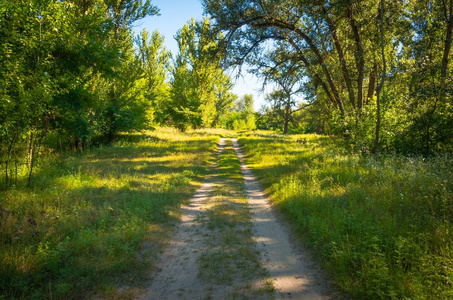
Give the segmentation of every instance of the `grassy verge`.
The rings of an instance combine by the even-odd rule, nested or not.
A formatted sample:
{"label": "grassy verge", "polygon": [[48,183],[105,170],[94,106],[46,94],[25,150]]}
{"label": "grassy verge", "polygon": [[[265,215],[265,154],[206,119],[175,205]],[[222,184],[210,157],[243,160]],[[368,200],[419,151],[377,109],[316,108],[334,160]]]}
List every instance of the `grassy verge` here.
{"label": "grassy verge", "polygon": [[273,287],[266,269],[262,268],[260,264],[260,254],[253,239],[253,227],[250,210],[247,202],[245,189],[239,161],[232,146],[232,141],[227,139],[224,150],[218,160],[218,166],[214,172],[213,177],[215,181],[212,193],[208,203],[206,213],[201,215],[200,220],[206,230],[206,248],[200,256],[199,263],[199,275],[206,283],[212,287],[213,293],[216,289],[215,285],[232,286],[231,294],[223,296],[232,299],[245,299],[254,298],[258,296],[273,298]]}
{"label": "grassy verge", "polygon": [[339,286],[355,298],[386,298],[449,299],[453,297],[453,158],[445,156],[425,159],[421,157],[386,156],[376,160],[347,153],[335,139],[314,135],[282,136],[263,132],[245,134],[239,140],[244,149],[248,163],[265,186],[275,204],[279,206],[295,226],[304,240],[319,254]]}
{"label": "grassy verge", "polygon": [[92,149],[82,153],[73,153],[49,157],[40,162],[31,188],[17,187],[0,193],[0,299],[23,298],[27,299],[89,297],[130,298],[135,295],[153,263],[153,259],[167,235],[168,226],[178,218],[178,206],[190,197],[202,180],[214,158],[214,152],[219,132],[213,131],[199,131],[183,134],[170,129],[159,129],[156,131],[138,135],[126,135],[113,146]]}

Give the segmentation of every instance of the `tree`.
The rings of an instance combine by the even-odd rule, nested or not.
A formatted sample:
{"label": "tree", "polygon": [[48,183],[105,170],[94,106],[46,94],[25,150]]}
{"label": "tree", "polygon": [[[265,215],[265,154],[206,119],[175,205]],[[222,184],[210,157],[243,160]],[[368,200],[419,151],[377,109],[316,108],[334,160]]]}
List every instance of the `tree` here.
{"label": "tree", "polygon": [[197,23],[192,19],[177,33],[176,38],[179,48],[179,52],[176,58],[171,85],[171,101],[168,107],[168,112],[171,118],[172,123],[181,130],[185,130],[190,126],[195,127],[206,127],[216,123],[220,118],[219,113],[225,110],[232,98],[229,92],[232,86],[221,65],[222,56],[218,49],[218,36],[212,35],[211,25],[207,18],[202,21]]}
{"label": "tree", "polygon": [[450,57],[453,25],[453,1],[411,1],[408,10],[411,21],[411,30],[410,51],[404,54],[408,62],[407,71],[409,76],[410,98],[409,111],[412,116],[406,129],[402,132],[401,137],[408,152],[422,152],[426,155],[435,152],[453,148],[453,134],[451,130],[453,123],[453,112],[451,108],[452,94],[452,78]]}
{"label": "tree", "polygon": [[141,0],[103,0],[107,6],[107,13],[109,17],[113,24],[113,41],[117,43],[119,42],[127,36],[128,36],[128,31],[132,25],[134,23],[148,16],[156,15],[159,11],[157,7],[152,4],[152,0],[145,0],[145,3]]}
{"label": "tree", "polygon": [[171,53],[163,46],[164,38],[158,31],[153,32],[150,37],[145,28],[136,39],[138,50],[137,56],[140,63],[143,74],[142,75],[145,85],[144,89],[145,94],[144,96],[153,108],[153,121],[156,123],[163,123],[166,119],[165,111],[165,106],[169,99],[169,90],[168,81],[170,73],[170,65]]}
{"label": "tree", "polygon": [[386,73],[386,62],[385,55],[384,32],[383,24],[384,14],[384,0],[380,0],[380,4],[381,8],[380,13],[380,25],[381,47],[381,52],[383,64],[383,73],[381,77],[381,81],[376,91],[377,96],[376,105],[376,126],[374,148],[374,153],[376,159],[378,157],[379,149],[380,123],[381,125],[380,102],[380,95],[384,85]]}
{"label": "tree", "polygon": [[[231,1],[221,1],[205,0],[204,5],[207,12],[213,17],[219,29],[226,32],[226,44],[232,54],[230,64],[241,64],[245,61],[252,62],[258,60],[263,52],[261,48],[265,41],[274,41],[285,45],[286,49],[291,49],[290,54],[304,68],[307,75],[318,82],[329,99],[341,113],[345,117],[356,109],[360,109],[363,105],[363,89],[366,72],[372,72],[372,67],[367,66],[367,58],[373,53],[363,45],[371,44],[372,34],[367,33],[377,29],[368,21],[375,18],[378,13],[377,5],[370,1],[337,1],[333,2],[313,1],[257,1],[253,0]],[[352,87],[355,80],[356,88]],[[347,94],[348,101],[344,100]]]}
{"label": "tree", "polygon": [[137,104],[143,104],[143,101],[137,101],[131,96],[135,93],[130,89],[135,87],[130,83],[135,81],[138,75],[134,70],[137,63],[134,56],[130,31],[133,24],[147,16],[158,15],[158,8],[151,4],[151,0],[140,1],[124,0],[104,0],[107,7],[107,14],[113,26],[113,30],[110,43],[118,47],[120,55],[119,58],[119,65],[114,69],[115,76],[109,86],[108,97],[108,101],[105,106],[104,117],[106,121],[103,127],[104,134],[109,142],[112,142],[120,131],[132,130],[135,122],[134,118],[138,118],[134,114],[139,112],[141,108],[134,106],[134,102]]}
{"label": "tree", "polygon": [[217,96],[215,100],[215,114],[212,123],[211,127],[226,127],[226,123],[233,105],[237,99],[237,95],[231,92],[233,85],[231,81],[230,77],[222,73],[222,75],[215,81],[216,87]]}
{"label": "tree", "polygon": [[[108,65],[103,58],[108,53],[115,57],[115,52],[105,45],[105,33],[110,27],[104,16],[102,4],[97,1],[92,1],[83,7],[79,6],[79,2],[41,1],[2,2],[0,21],[1,50],[0,55],[0,80],[2,109],[0,115],[0,148],[4,148],[5,166],[5,180],[8,185],[8,167],[11,154],[14,153],[17,171],[17,155],[27,151],[28,179],[29,184],[41,142],[50,130],[57,128],[64,128],[70,118],[80,125],[82,119],[87,117],[87,109],[93,105],[84,84],[99,71],[108,69]],[[82,8],[86,12],[81,13]]]}
{"label": "tree", "polygon": [[282,116],[283,122],[283,133],[286,134],[288,133],[289,124],[295,111],[297,105],[294,96],[302,91],[302,86],[299,84],[304,76],[304,72],[300,72],[300,67],[297,62],[293,60],[291,55],[287,51],[285,45],[279,44],[277,49],[271,52],[269,52],[259,61],[253,62],[256,67],[252,72],[264,79],[263,80],[263,87],[270,83],[277,84],[279,88],[266,97],[274,112],[278,115]]}
{"label": "tree", "polygon": [[[287,134],[292,115],[294,112],[294,105],[296,104],[288,93],[282,89],[278,89],[280,90],[275,90],[266,96],[267,101],[271,106],[272,113],[276,115],[278,119],[281,119],[276,123],[283,124],[283,134]],[[283,122],[280,121],[283,120]]]}
{"label": "tree", "polygon": [[[451,106],[451,61],[450,56],[453,31],[453,2],[440,0],[418,1],[367,1],[347,0],[325,1],[299,1],[279,0],[273,1],[251,0],[225,1],[203,0],[205,11],[211,16],[217,29],[225,35],[222,45],[229,54],[227,62],[233,66],[240,66],[246,63],[258,67],[269,61],[269,52],[276,58],[277,65],[286,63],[298,66],[300,84],[305,91],[315,88],[316,96],[311,102],[323,101],[316,107],[324,107],[329,110],[325,116],[335,132],[348,138],[352,144],[358,145],[366,153],[370,153],[375,141],[382,147],[393,147],[405,152],[420,152],[447,151],[452,149],[453,135],[450,129],[453,125],[453,116]],[[379,85],[385,75],[385,92]],[[385,58],[388,71],[383,70]],[[379,125],[375,122],[379,114]],[[381,32],[386,33],[381,40]]]}
{"label": "tree", "polygon": [[253,107],[254,100],[253,95],[249,94],[245,94],[234,102],[232,112],[227,123],[227,127],[234,130],[252,130],[256,128],[254,108]]}
{"label": "tree", "polygon": [[87,0],[57,1],[3,1],[0,10],[0,155],[4,165],[5,182],[8,186],[11,172],[10,162],[13,155],[17,177],[20,156],[27,152],[28,178],[29,184],[41,143],[49,133],[59,136],[80,149],[98,135],[131,128],[138,129],[143,122],[143,109],[147,104],[139,95],[137,66],[129,31],[131,24],[142,17],[156,12],[156,8],[150,5],[150,1],[142,2]]}

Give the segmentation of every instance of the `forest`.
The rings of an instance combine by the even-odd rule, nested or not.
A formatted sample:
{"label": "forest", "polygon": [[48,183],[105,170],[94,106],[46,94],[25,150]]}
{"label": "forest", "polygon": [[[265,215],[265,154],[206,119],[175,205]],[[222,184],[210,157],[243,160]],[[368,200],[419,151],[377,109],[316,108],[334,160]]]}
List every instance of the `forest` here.
{"label": "forest", "polygon": [[148,1],[81,1],[1,1],[1,75],[0,79],[1,107],[0,153],[3,169],[3,185],[8,186],[16,182],[17,175],[26,165],[30,182],[35,161],[42,147],[81,150],[87,147],[112,143],[120,132],[138,131],[160,125],[170,125],[180,129],[223,126],[233,126],[234,120],[226,118],[227,113],[239,120],[254,117],[248,105],[247,111],[236,112],[230,107],[237,97],[231,93],[232,82],[220,65],[221,57],[217,50],[218,42],[210,33],[211,24],[206,20],[200,22],[190,21],[176,35],[180,51],[174,59],[163,45],[164,37],[156,31],[151,33],[144,30],[137,36],[133,36],[132,25],[140,19],[157,14],[159,10]]}
{"label": "forest", "polygon": [[[244,141],[252,145],[260,139],[249,138],[254,130],[266,130],[265,140],[279,148],[286,149],[285,141],[294,142],[293,148],[309,145],[315,134],[321,139],[330,138],[363,166],[387,166],[392,163],[412,167],[404,159],[416,161],[417,167],[434,161],[436,166],[450,166],[453,147],[453,75],[451,57],[453,37],[453,0],[334,0],[201,0],[204,12],[203,20],[190,19],[173,37],[165,37],[154,29],[145,29],[136,35],[133,30],[138,21],[161,14],[159,8],[150,0],[0,0],[0,242],[10,246],[11,262],[2,261],[0,284],[9,288],[8,298],[30,296],[30,290],[19,288],[34,269],[50,274],[55,266],[43,264],[38,269],[39,261],[53,257],[46,242],[38,240],[37,217],[46,198],[57,200],[56,192],[44,191],[51,181],[76,189],[98,176],[115,176],[130,170],[119,162],[111,170],[118,173],[106,175],[94,162],[95,153],[102,159],[117,159],[114,151],[140,158],[139,150],[150,151],[154,142],[160,156],[179,150],[196,158],[197,166],[182,158],[180,164],[164,160],[174,172],[155,181],[162,188],[163,206],[156,214],[126,225],[123,238],[130,234],[134,250],[149,228],[144,223],[168,218],[170,207],[176,207],[182,200],[167,200],[184,196],[191,181],[198,181],[207,173],[208,157],[214,148],[213,130],[244,133]],[[266,103],[256,112],[253,108],[254,100],[252,94],[236,95],[231,70],[250,73],[261,79],[263,90],[270,85],[276,88],[265,96]],[[439,202],[429,208],[435,220],[441,220],[445,236],[451,226],[452,208],[450,171],[431,167],[427,175],[443,170]],[[29,229],[30,247],[14,246],[25,227]],[[179,51],[174,56],[164,45],[164,39],[176,38]],[[29,268],[20,266],[23,253],[35,253]],[[246,150],[257,164],[263,154],[250,147]],[[262,174],[266,187],[285,184]],[[63,282],[58,295],[67,296],[74,287]],[[95,219],[103,220],[104,216],[93,213],[92,220],[82,222],[104,228]],[[71,236],[66,232],[56,239],[63,249]],[[72,183],[55,179],[56,174],[71,176]],[[68,192],[68,199],[75,199],[84,193],[82,189],[74,194]],[[445,259],[451,260],[451,252],[439,246]],[[133,208],[120,206],[122,215],[127,216]],[[79,222],[71,219],[65,226],[69,228]],[[19,283],[7,282],[13,273]],[[133,148],[130,141],[138,141],[140,148]],[[78,158],[83,160],[80,166],[70,160]],[[397,291],[399,296],[417,292]],[[36,193],[43,197],[33,203]],[[57,166],[68,167],[67,174]],[[157,206],[143,208],[152,212]],[[152,172],[165,172],[156,167]]]}
{"label": "forest", "polygon": [[[208,17],[200,21],[191,20],[175,35],[180,50],[174,58],[163,45],[163,36],[157,32],[143,31],[135,37],[132,30],[134,23],[146,17],[158,14],[159,10],[151,1],[77,0],[73,1],[1,1],[1,106],[0,154],[2,158],[4,187],[13,183],[17,170],[26,166],[30,176],[41,147],[82,149],[94,145],[111,143],[120,132],[129,132],[161,126],[174,126],[180,129],[220,127],[235,129],[272,129],[287,132],[331,134],[344,137],[355,150],[365,153],[391,152],[429,155],[452,151],[452,82],[450,58],[453,22],[453,4],[449,1],[308,1],[204,1],[203,6]],[[231,92],[233,82],[225,70],[243,66],[263,80],[263,86],[273,82],[278,88],[265,96],[268,103],[259,112],[253,113],[253,101],[248,94],[240,99]],[[303,95],[303,101],[296,101],[296,95]]]}

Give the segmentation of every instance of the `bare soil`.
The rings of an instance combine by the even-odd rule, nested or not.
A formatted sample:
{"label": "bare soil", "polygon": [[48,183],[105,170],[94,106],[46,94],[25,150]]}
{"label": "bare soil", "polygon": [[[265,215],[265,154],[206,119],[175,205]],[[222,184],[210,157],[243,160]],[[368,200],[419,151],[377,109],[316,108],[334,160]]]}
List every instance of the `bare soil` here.
{"label": "bare soil", "polygon": [[[245,164],[244,159],[236,139],[232,139],[234,149],[239,159],[244,180],[253,227],[252,235],[255,242],[254,251],[259,251],[259,263],[262,271],[255,269],[248,274],[255,279],[250,281],[240,276],[233,280],[224,283],[207,280],[206,276],[200,276],[200,266],[203,262],[201,256],[209,245],[206,239],[214,240],[218,238],[215,231],[210,231],[203,223],[204,216],[211,208],[209,202],[212,197],[212,192],[216,185],[222,184],[216,176],[210,174],[204,183],[195,194],[188,205],[182,207],[182,219],[171,242],[160,258],[160,262],[146,293],[141,299],[332,299],[340,298],[333,291],[327,278],[303,247],[292,239],[287,225],[283,225],[277,216],[264,193],[262,188],[250,170]],[[219,145],[219,155],[224,150],[225,140],[222,138]],[[230,264],[234,264],[236,260],[226,261]]]}

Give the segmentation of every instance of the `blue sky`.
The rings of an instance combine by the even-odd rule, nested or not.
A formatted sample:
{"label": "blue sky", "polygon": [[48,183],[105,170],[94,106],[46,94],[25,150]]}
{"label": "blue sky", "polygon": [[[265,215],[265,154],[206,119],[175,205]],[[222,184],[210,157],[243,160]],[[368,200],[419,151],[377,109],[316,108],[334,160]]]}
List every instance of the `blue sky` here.
{"label": "blue sky", "polygon": [[[203,10],[200,0],[155,0],[151,2],[160,9],[160,16],[154,16],[145,18],[137,23],[135,28],[136,36],[144,27],[150,32],[157,30],[165,36],[165,46],[175,55],[177,54],[178,50],[177,44],[173,37],[180,28],[192,18],[196,20],[201,20],[203,16]],[[231,74],[235,85],[233,92],[240,97],[245,94],[253,94],[255,100],[254,105],[255,110],[257,110],[265,103],[263,94],[260,94],[257,90],[261,89],[261,84],[256,77],[246,73],[245,67],[241,77],[234,81],[235,74]]]}

